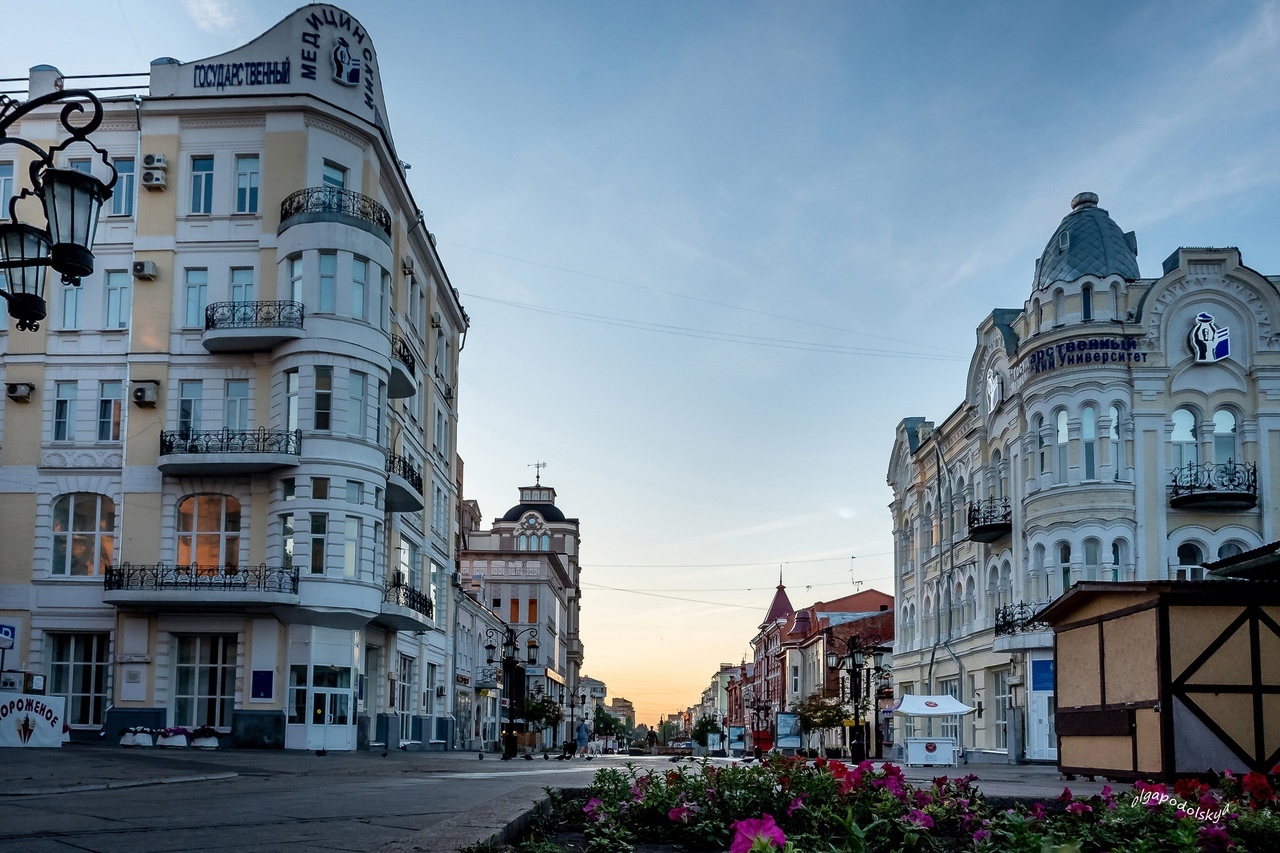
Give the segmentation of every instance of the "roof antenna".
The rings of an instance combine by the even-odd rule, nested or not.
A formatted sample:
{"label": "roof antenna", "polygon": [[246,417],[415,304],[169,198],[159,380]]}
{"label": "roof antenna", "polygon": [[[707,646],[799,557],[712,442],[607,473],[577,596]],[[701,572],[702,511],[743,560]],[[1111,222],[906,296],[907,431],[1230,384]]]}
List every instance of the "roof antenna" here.
{"label": "roof antenna", "polygon": [[540,487],[540,475],[541,469],[547,466],[547,462],[537,461],[527,466],[528,467],[535,467],[536,470],[535,485]]}

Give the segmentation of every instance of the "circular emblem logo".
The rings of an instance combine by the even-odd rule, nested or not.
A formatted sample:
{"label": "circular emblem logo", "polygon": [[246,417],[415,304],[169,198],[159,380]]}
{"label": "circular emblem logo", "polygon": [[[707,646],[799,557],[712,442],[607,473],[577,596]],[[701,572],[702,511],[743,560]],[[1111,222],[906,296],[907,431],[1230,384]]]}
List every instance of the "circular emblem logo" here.
{"label": "circular emblem logo", "polygon": [[925,745],[926,752],[930,753],[934,753],[937,749],[937,744],[930,742]]}
{"label": "circular emblem logo", "polygon": [[935,708],[939,705],[934,701],[928,700],[924,702],[925,706],[931,708]]}

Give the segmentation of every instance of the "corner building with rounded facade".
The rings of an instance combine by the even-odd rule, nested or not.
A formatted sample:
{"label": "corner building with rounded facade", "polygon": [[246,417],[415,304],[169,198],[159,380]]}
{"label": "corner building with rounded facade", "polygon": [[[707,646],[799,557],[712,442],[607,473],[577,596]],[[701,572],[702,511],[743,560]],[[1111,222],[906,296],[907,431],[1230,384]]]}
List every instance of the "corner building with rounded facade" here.
{"label": "corner building with rounded facade", "polygon": [[[121,176],[97,230],[95,271],[76,289],[49,279],[49,314],[39,331],[0,333],[0,367],[10,394],[0,415],[0,619],[18,635],[7,662],[67,701],[67,721],[81,733],[133,725],[213,727],[237,743],[312,749],[354,749],[372,742],[442,749],[452,738],[449,600],[455,560],[457,358],[468,321],[419,212],[391,137],[373,40],[354,17],[332,6],[310,5],[296,11],[251,43],[222,55],[192,62],[154,61],[137,97],[104,97],[105,122],[93,136]],[[47,145],[56,141],[55,106],[25,118],[16,132]],[[28,98],[63,87],[63,74],[47,65],[31,69]],[[25,175],[28,159],[0,148],[0,174]],[[60,156],[80,168],[74,145]]]}
{"label": "corner building with rounded facade", "polygon": [[[962,404],[939,423],[909,417],[898,425],[887,477],[893,492],[897,617],[894,668],[899,694],[951,694],[983,713],[908,726],[907,735],[958,736],[972,760],[1055,760],[1056,756],[1053,636],[1029,617],[1079,580],[1203,579],[1203,564],[1280,539],[1274,507],[1280,497],[1274,462],[1280,459],[1280,276],[1265,276],[1245,266],[1237,248],[1179,248],[1166,259],[1159,279],[1140,278],[1136,237],[1121,230],[1091,193],[1080,193],[1037,262],[1032,292],[1021,309],[996,309],[980,324]],[[1108,706],[1124,707],[1125,697],[1107,691]]]}

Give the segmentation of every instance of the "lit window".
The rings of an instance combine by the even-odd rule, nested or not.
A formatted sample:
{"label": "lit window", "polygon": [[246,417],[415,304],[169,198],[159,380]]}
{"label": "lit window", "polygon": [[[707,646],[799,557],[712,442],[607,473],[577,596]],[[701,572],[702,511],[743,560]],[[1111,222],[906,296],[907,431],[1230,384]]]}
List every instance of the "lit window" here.
{"label": "lit window", "polygon": [[91,493],[74,493],[60,496],[54,500],[52,507],[53,527],[53,551],[51,571],[55,575],[86,576],[100,576],[108,566],[113,565],[115,518],[115,502],[107,496]]}
{"label": "lit window", "polygon": [[100,381],[97,435],[97,440],[101,442],[115,442],[120,440],[122,408],[122,383],[118,381]]}
{"label": "lit window", "polygon": [[220,494],[202,494],[183,498],[177,506],[177,566],[193,566],[198,574],[213,575],[222,573],[224,569],[239,569],[241,506],[236,498]]}

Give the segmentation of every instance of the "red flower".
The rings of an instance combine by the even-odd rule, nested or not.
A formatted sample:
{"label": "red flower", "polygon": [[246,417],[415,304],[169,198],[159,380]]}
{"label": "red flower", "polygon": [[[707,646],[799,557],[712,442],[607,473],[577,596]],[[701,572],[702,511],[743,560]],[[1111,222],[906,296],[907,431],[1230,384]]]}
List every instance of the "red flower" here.
{"label": "red flower", "polygon": [[1208,785],[1196,779],[1189,778],[1178,780],[1174,785],[1174,793],[1180,798],[1189,801],[1194,801],[1199,799],[1202,795],[1210,790]]}
{"label": "red flower", "polygon": [[1063,793],[1057,798],[1057,802],[1069,802],[1073,799],[1073,795],[1069,788],[1070,787],[1064,787]]}
{"label": "red flower", "polygon": [[1265,776],[1254,771],[1250,771],[1242,781],[1242,788],[1248,795],[1254,807],[1275,801],[1275,793]]}

